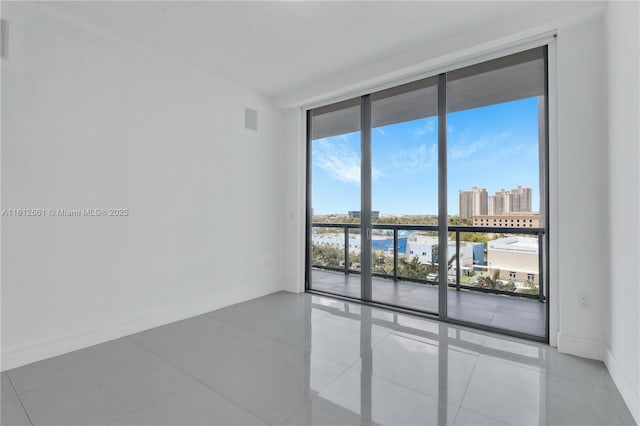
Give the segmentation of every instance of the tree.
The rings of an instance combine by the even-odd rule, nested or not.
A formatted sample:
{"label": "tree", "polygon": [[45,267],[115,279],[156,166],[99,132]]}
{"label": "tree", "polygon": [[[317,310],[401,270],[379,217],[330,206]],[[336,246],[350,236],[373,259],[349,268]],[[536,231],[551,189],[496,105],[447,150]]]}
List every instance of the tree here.
{"label": "tree", "polygon": [[415,256],[409,260],[404,256],[399,258],[399,264],[398,266],[399,270],[398,275],[411,278],[424,280],[429,271],[429,265],[424,264],[420,262],[418,256]]}
{"label": "tree", "polygon": [[496,269],[491,277],[487,276],[489,275],[484,275],[479,278],[480,283],[482,287],[494,289],[499,289],[499,284],[498,279],[500,275],[500,270]]}
{"label": "tree", "polygon": [[322,243],[320,244],[313,244],[312,247],[313,259],[313,263],[321,266],[334,267],[339,267],[340,263],[343,259],[343,255],[340,249],[328,243]]}
{"label": "tree", "polygon": [[376,273],[387,274],[387,271],[385,267],[386,259],[383,250],[373,250],[372,253],[372,257],[373,271]]}

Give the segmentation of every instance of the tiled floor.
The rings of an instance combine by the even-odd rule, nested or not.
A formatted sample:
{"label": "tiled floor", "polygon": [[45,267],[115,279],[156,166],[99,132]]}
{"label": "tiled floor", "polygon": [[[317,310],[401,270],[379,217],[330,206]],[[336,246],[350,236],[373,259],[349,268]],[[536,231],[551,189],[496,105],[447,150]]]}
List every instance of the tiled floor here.
{"label": "tiled floor", "polygon": [[[448,317],[465,321],[537,336],[545,336],[546,305],[535,299],[527,299],[470,291],[456,291],[452,288],[448,293]],[[374,301],[407,308],[434,313],[438,312],[438,287],[404,281],[395,282],[389,279],[374,277],[372,281],[372,293]],[[360,275],[356,274],[345,275],[344,273],[318,269],[312,269],[312,289],[350,297],[360,298]]]}
{"label": "tiled floor", "polygon": [[610,425],[633,424],[633,420],[602,363],[564,355],[545,345],[496,335],[319,296],[282,292],[2,373],[2,425],[227,425],[280,424],[295,425],[362,424],[425,425],[539,425]]}

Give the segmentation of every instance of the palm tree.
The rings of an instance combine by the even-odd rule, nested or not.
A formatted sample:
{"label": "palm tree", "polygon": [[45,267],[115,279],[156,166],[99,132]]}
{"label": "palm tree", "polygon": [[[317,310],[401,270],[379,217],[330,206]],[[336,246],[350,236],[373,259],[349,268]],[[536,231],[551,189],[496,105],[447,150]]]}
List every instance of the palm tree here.
{"label": "palm tree", "polygon": [[519,290],[519,292],[529,294],[538,294],[539,292],[539,286],[530,280],[526,280],[524,287]]}
{"label": "palm tree", "polygon": [[481,276],[479,279],[480,283],[482,287],[494,289],[499,289],[499,286],[498,279],[500,275],[500,270],[496,268],[493,273],[492,277],[486,276]]}

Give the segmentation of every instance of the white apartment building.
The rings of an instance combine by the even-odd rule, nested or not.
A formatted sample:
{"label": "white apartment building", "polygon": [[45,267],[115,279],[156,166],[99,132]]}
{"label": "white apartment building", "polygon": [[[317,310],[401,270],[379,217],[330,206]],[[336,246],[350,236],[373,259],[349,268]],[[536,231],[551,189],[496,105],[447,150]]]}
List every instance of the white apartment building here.
{"label": "white apartment building", "polygon": [[510,190],[500,189],[502,190],[496,192],[493,196],[489,196],[487,202],[488,206],[486,215],[498,215],[515,212],[532,212],[532,189],[527,187],[522,187],[520,184],[518,187]]}
{"label": "white apartment building", "polygon": [[463,218],[470,218],[476,215],[482,215],[487,214],[487,203],[488,195],[485,188],[474,187],[467,191],[459,190],[459,215]]}
{"label": "white apartment building", "polygon": [[538,240],[531,237],[512,236],[508,237],[492,240],[487,243],[487,267],[490,275],[496,270],[500,270],[499,279],[504,280],[510,280],[522,283],[528,281],[538,284],[539,280]]}

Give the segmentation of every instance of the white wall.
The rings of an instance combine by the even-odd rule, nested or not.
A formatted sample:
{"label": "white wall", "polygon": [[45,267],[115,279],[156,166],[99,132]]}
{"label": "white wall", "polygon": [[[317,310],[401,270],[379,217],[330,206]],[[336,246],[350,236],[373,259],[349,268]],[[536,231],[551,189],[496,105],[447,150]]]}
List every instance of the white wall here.
{"label": "white wall", "polygon": [[[44,6],[18,2],[3,4],[2,16],[10,22],[9,57],[2,62],[2,208],[129,208],[129,217],[2,217],[2,370],[13,367],[282,289],[279,249],[281,221],[278,198],[280,115],[266,100],[247,89],[154,52],[47,13]],[[244,129],[244,106],[259,110],[259,132]],[[250,259],[243,249],[250,239],[252,248]]]}
{"label": "white wall", "polygon": [[605,361],[612,376],[636,420],[640,421],[639,389],[640,363],[639,338],[639,285],[637,267],[640,263],[639,191],[640,144],[640,92],[640,36],[639,32],[640,8],[637,2],[611,2],[608,8],[605,20],[605,32],[607,49],[606,64],[608,91],[608,115],[609,181],[607,202],[609,206],[609,257],[608,274],[610,286],[610,304],[605,343],[606,347]]}
{"label": "white wall", "polygon": [[[602,345],[606,326],[608,285],[607,264],[608,217],[606,201],[607,183],[606,104],[604,64],[605,49],[601,14],[558,30],[557,42],[557,142],[558,176],[557,191],[559,216],[557,226],[559,246],[558,255],[559,326],[558,347],[560,351],[603,360]],[[588,304],[587,309],[581,309],[580,298],[585,298]]]}
{"label": "white wall", "polygon": [[292,292],[304,292],[305,266],[305,254],[306,174],[305,114],[299,109],[292,109],[284,112],[281,145],[281,155],[282,163],[281,176],[282,218],[282,277],[285,290]]}

